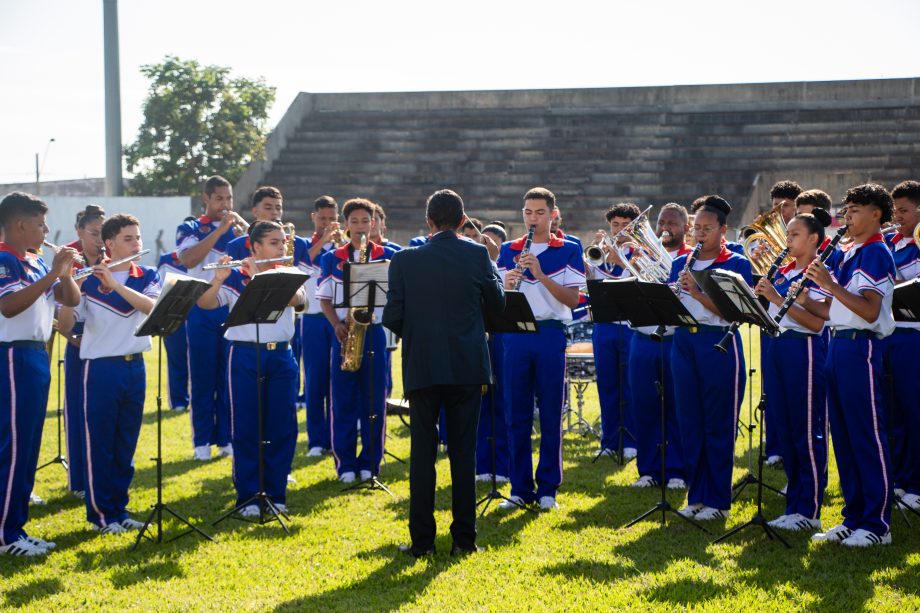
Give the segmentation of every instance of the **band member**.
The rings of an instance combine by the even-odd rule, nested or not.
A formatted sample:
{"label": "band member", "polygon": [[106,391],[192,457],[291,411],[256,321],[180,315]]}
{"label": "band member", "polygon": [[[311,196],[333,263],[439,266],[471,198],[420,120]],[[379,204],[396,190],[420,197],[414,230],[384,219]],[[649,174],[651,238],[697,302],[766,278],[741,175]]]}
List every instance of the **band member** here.
{"label": "band member", "polygon": [[[192,309],[187,320],[190,374],[191,378],[191,419],[195,460],[206,461],[211,458],[211,446],[216,444],[219,456],[232,456],[230,437],[229,408],[226,396],[226,363],[228,347],[221,328],[228,312],[226,306],[207,311],[195,305]],[[202,269],[204,265],[215,263],[226,254],[227,246],[234,237],[231,228],[242,220],[233,210],[232,186],[221,176],[213,176],[207,179],[202,197],[206,213],[194,221],[185,223],[177,229],[177,253],[181,264],[187,268],[189,276],[210,282],[214,272]]]}
{"label": "band member", "polygon": [[[64,418],[66,438],[68,489],[78,497],[83,497],[85,492],[85,445],[83,431],[83,363],[79,356],[79,338],[83,331],[83,325],[80,321],[65,338],[67,342],[64,354],[64,383],[65,387]],[[90,204],[77,213],[75,228],[78,239],[66,245],[75,249],[87,264],[92,265],[102,261],[105,249],[101,236],[101,230],[106,212],[98,205]]]}
{"label": "band member", "polygon": [[[282,224],[283,208],[283,197],[281,191],[275,187],[269,186],[261,186],[256,189],[251,199],[251,212],[255,221],[271,221]],[[252,255],[250,237],[248,233],[235,238],[228,243],[226,253],[233,260],[241,260]],[[294,259],[291,264],[305,260],[309,247],[305,239],[298,236],[286,236],[285,240],[294,240],[293,253]],[[302,351],[301,344],[301,334],[297,334],[290,341],[297,363],[297,375],[296,388],[300,390],[300,367]],[[295,313],[295,330],[300,330],[300,316]],[[298,396],[298,404],[305,402],[304,397]],[[304,268],[304,272],[311,273],[310,268]]]}
{"label": "band member", "polygon": [[[189,405],[189,363],[187,329],[187,322],[183,322],[176,331],[162,339],[167,355],[167,368],[170,408],[177,412],[184,411]],[[187,270],[181,263],[175,251],[161,255],[157,271],[162,283],[165,283],[166,277],[169,273],[187,275]],[[194,221],[194,217],[186,218],[185,222]]]}
{"label": "band member", "polygon": [[[537,320],[537,334],[509,334],[504,337],[504,389],[512,459],[511,502],[503,501],[501,508],[512,508],[537,501],[542,509],[551,510],[558,508],[555,497],[562,480],[562,397],[565,366],[565,342],[564,328],[579,300],[579,289],[585,282],[582,252],[575,243],[558,238],[549,231],[555,213],[555,196],[546,188],[533,188],[524,195],[523,220],[526,227],[534,227],[533,241],[525,254],[526,237],[503,243],[497,264],[506,290],[518,288],[525,295]],[[541,439],[539,459],[534,480],[531,437],[535,397],[539,398]]]}
{"label": "band member", "polygon": [[[920,395],[915,394],[916,358],[920,353],[920,324],[909,322],[897,322],[895,330],[884,342],[884,365],[889,395],[887,399],[889,441],[894,469],[894,484],[902,503],[916,510],[920,510]],[[920,181],[904,181],[895,186],[891,193],[893,201],[893,221],[900,225],[898,232],[885,235],[885,240],[894,257],[897,268],[897,283],[920,278],[920,247],[915,242],[913,236],[920,217]]]}
{"label": "band member", "polygon": [[[346,245],[324,255],[321,262],[321,272],[317,294],[323,312],[335,332],[332,349],[330,427],[333,453],[339,478],[344,483],[354,482],[357,472],[364,481],[377,474],[383,453],[385,428],[386,336],[381,325],[382,307],[375,308],[372,322],[366,329],[360,368],[355,372],[342,371],[342,345],[349,335],[349,327],[346,323],[349,309],[334,307],[344,300],[343,275],[345,262],[361,260],[361,237],[369,235],[374,224],[373,217],[376,205],[367,199],[356,198],[346,202],[343,207],[343,215],[351,241]],[[367,240],[366,262],[389,260],[395,251]],[[356,458],[357,436],[357,424],[360,419],[362,449]],[[373,381],[368,380],[371,367],[371,352],[373,352]],[[370,453],[370,436],[374,436],[374,458]],[[368,419],[369,408],[376,416],[375,420]]]}
{"label": "band member", "polygon": [[437,444],[437,420],[442,407],[446,416],[453,502],[452,555],[477,551],[475,519],[476,510],[475,473],[477,425],[483,385],[490,383],[490,367],[482,309],[500,314],[504,301],[501,283],[485,248],[458,238],[457,231],[464,218],[462,199],[454,191],[441,190],[428,197],[426,216],[433,237],[423,246],[395,254],[390,268],[388,301],[383,314],[383,323],[403,339],[403,388],[410,403],[411,454],[410,471],[410,507],[409,526],[412,543],[403,550],[416,557],[433,553],[436,530],[434,514]]}
{"label": "band member", "polygon": [[[129,261],[109,268],[105,263],[96,265],[94,276],[87,278],[81,286],[82,300],[71,316],[85,324],[79,354],[84,363],[84,433],[86,444],[86,511],[88,520],[101,534],[115,534],[142,528],[144,524],[128,517],[128,489],[135,473],[133,460],[141,426],[146,389],[146,371],[142,354],[151,348],[150,336],[136,337],[134,332],[152,308],[160,291],[159,276],[154,268],[141,266]],[[114,261],[127,258],[143,250],[139,221],[131,215],[116,214],[104,222],[101,235],[107,252]],[[62,331],[68,332],[73,323],[70,313],[62,308],[59,318]]]}
{"label": "band member", "polygon": [[[688,480],[688,503],[679,513],[701,520],[710,520],[728,517],[731,500],[731,479],[739,408],[744,394],[746,375],[740,335],[736,332],[728,351],[724,353],[715,348],[728,329],[729,323],[722,316],[710,297],[703,293],[686,267],[688,255],[674,259],[670,281],[679,283],[679,299],[700,324],[693,327],[680,327],[675,331],[671,359],[676,395],[676,405],[683,446],[685,469]],[[719,195],[704,196],[695,214],[693,232],[701,248],[692,270],[727,270],[741,275],[749,285],[752,281],[751,265],[747,259],[730,251],[723,242],[731,206]]]}
{"label": "band member", "polygon": [[[729,241],[723,237],[721,242],[729,251],[744,256],[744,247],[742,243],[735,241]],[[707,196],[697,198],[691,205],[691,228],[694,223],[695,215],[705,204]],[[696,240],[695,237],[690,240]]]}
{"label": "band member", "polygon": [[[820,513],[826,481],[827,446],[826,425],[826,399],[824,369],[826,357],[825,343],[821,334],[826,321],[798,304],[793,304],[780,323],[781,331],[778,337],[772,338],[767,349],[762,352],[762,369],[767,409],[773,416],[773,424],[787,480],[785,513],[768,523],[773,527],[797,531],[821,528]],[[802,274],[808,265],[816,259],[818,248],[825,240],[825,227],[831,224],[830,214],[822,208],[815,208],[813,213],[796,215],[787,226],[787,245],[792,262],[780,268],[772,282],[763,276],[755,287],[755,294],[765,297],[770,302],[769,313],[775,318],[795,284],[803,282]],[[809,281],[809,288],[799,299],[821,302],[828,296]]]}
{"label": "band member", "polygon": [[50,267],[32,252],[41,248],[47,229],[44,219],[49,207],[30,193],[12,192],[0,201],[0,221],[4,242],[0,243],[0,366],[6,374],[0,383],[0,484],[0,553],[17,556],[40,556],[55,548],[54,543],[26,535],[24,527],[27,522],[29,500],[34,484],[50,382],[50,370],[46,344],[51,335],[55,301],[71,308],[79,303],[79,289],[71,278],[75,249],[64,247],[55,254]]}
{"label": "band member", "polygon": [[[629,362],[628,352],[633,331],[627,323],[611,322],[607,323],[594,323],[592,331],[593,350],[596,367],[596,383],[600,405],[601,427],[600,453],[612,456],[617,454],[620,429],[625,430],[623,454],[625,460],[637,457],[635,430],[627,370]],[[630,258],[629,247],[624,246],[628,238],[619,234],[642,212],[635,204],[622,203],[610,206],[605,215],[611,239],[617,243],[617,249],[610,249],[607,242],[602,242],[606,233],[598,231],[595,244],[600,244],[607,257],[601,265],[589,267],[586,272],[591,279],[614,279],[631,276],[622,260]],[[624,405],[621,423],[620,400]]]}
{"label": "band member", "polygon": [[[675,393],[671,369],[671,350],[674,331],[673,327],[668,328],[660,341],[651,338],[657,326],[647,326],[634,329],[629,348],[628,375],[636,442],[636,467],[640,478],[632,485],[639,487],[649,487],[657,485],[661,475],[661,399],[658,388],[652,382],[663,382],[667,445],[665,460],[665,477],[669,489],[682,489],[686,487],[680,430],[675,408]],[[672,259],[689,254],[691,250],[684,242],[689,228],[687,211],[684,206],[674,203],[668,203],[661,208],[656,226],[656,233]]]}
{"label": "band member", "polygon": [[829,323],[833,328],[825,370],[830,425],[844,503],[842,524],[812,536],[813,540],[841,542],[845,545],[860,547],[891,543],[890,518],[892,498],[892,474],[882,399],[882,348],[878,339],[890,335],[895,326],[891,309],[892,293],[897,270],[894,260],[879,230],[892,217],[892,198],[883,187],[872,183],[850,188],[844,198],[846,226],[853,240],[833,263],[830,271],[819,261],[806,268],[805,276],[832,296],[820,310],[807,303],[805,307],[819,315],[829,316]]}
{"label": "band member", "polygon": [[314,230],[306,258],[297,263],[302,270],[309,270],[312,276],[306,285],[307,293],[307,307],[301,319],[301,328],[305,385],[307,445],[309,457],[319,457],[331,449],[329,420],[330,354],[333,342],[334,331],[322,311],[317,293],[317,286],[320,276],[322,257],[335,248],[338,243],[344,240],[338,221],[338,205],[331,196],[322,196],[314,201],[314,210],[311,214]]}
{"label": "band member", "polygon": [[[291,300],[279,319],[272,324],[260,324],[257,337],[256,323],[236,326],[227,330],[224,335],[230,343],[228,360],[231,431],[233,450],[233,479],[237,494],[237,505],[242,504],[260,492],[259,468],[257,354],[262,378],[262,426],[266,444],[263,448],[263,458],[265,493],[281,512],[287,513],[286,500],[287,476],[290,472],[296,445],[297,431],[296,417],[297,365],[289,341],[295,333],[294,307],[303,304],[306,298],[306,290],[302,287]],[[252,254],[240,269],[220,268],[216,270],[209,289],[198,299],[198,306],[204,309],[213,309],[223,306],[232,308],[243,292],[250,279],[261,272],[284,266],[276,263],[257,263],[256,260],[280,258],[285,254],[286,237],[281,225],[274,221],[257,221],[252,224],[249,235]],[[255,503],[240,509],[240,514],[245,517],[259,516],[261,511]],[[229,255],[220,260],[229,261]],[[256,338],[262,346],[256,347]]]}
{"label": "band member", "polygon": [[781,206],[780,211],[784,224],[788,224],[796,213],[796,199],[803,191],[800,185],[794,181],[790,180],[780,180],[772,186],[770,191],[771,207]]}
{"label": "band member", "polygon": [[826,210],[830,215],[831,211],[832,203],[830,196],[825,192],[819,189],[812,189],[801,192],[795,199],[795,214],[812,214],[815,208],[820,208]]}
{"label": "band member", "polygon": [[565,233],[562,229],[563,220],[562,215],[562,210],[556,207],[557,215],[552,221],[551,228],[552,233],[559,238],[573,242],[581,249],[582,245],[581,240],[576,236]]}
{"label": "band member", "polygon": [[387,230],[386,223],[386,214],[384,208],[378,204],[374,215],[375,225],[369,240],[379,245],[390,248],[395,251],[402,250],[402,246],[388,239],[384,236]]}

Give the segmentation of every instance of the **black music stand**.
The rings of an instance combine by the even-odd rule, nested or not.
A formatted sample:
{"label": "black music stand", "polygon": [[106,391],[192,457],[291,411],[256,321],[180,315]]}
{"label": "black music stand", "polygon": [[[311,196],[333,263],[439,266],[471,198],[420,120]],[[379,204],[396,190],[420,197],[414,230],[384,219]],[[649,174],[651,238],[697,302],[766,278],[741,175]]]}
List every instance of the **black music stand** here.
{"label": "black music stand", "polygon": [[[665,284],[644,282],[634,278],[607,281],[589,282],[588,287],[595,319],[604,319],[619,314],[621,320],[628,320],[633,327],[654,326],[673,326],[696,325],[696,321],[669,287]],[[667,495],[666,462],[667,441],[667,419],[664,378],[664,343],[661,348],[659,380],[655,382],[660,404],[661,441],[658,445],[661,464],[659,482],[660,499],[654,506],[626,524],[625,529],[660,511],[662,524],[666,525],[667,514],[672,513],[684,521],[708,533],[706,528],[694,519],[682,515],[668,502]],[[599,311],[595,309],[595,300],[599,300]]]}
{"label": "black music stand", "polygon": [[55,464],[60,464],[65,470],[69,472],[69,465],[66,457],[63,453],[62,442],[62,418],[63,414],[62,395],[62,368],[64,361],[61,355],[61,344],[68,342],[64,335],[57,332],[52,328],[52,339],[54,334],[58,333],[60,338],[56,345],[57,391],[56,390],[57,400],[56,414],[57,430],[57,454],[51,459],[37,468],[36,472]]}
{"label": "black music stand", "polygon": [[[894,288],[892,306],[895,321],[902,322],[920,322],[920,277],[897,284]],[[902,497],[894,493],[895,508],[899,510],[908,527],[912,526],[904,510],[906,510],[920,517],[920,511],[903,503]],[[893,387],[893,380],[888,384]]]}
{"label": "black music stand", "polygon": [[[343,301],[335,307],[364,309],[369,315],[366,322],[369,326],[373,321],[375,308],[385,306],[387,298],[389,261],[372,261],[361,263],[347,261],[343,271]],[[368,358],[368,400],[367,415],[369,432],[368,445],[371,467],[371,478],[365,481],[360,481],[343,489],[345,491],[360,489],[381,490],[392,496],[392,492],[379,480],[375,457],[375,443],[374,428],[377,418],[374,408],[374,388],[375,352],[372,339],[369,344],[365,338]],[[384,398],[384,412],[386,409],[386,390],[383,390]],[[383,450],[382,457],[387,452]]]}
{"label": "black music stand", "polygon": [[[525,295],[519,291],[505,290],[505,306],[501,314],[483,312],[485,326],[487,333],[494,334],[537,333],[537,327],[534,315]],[[491,411],[491,434],[490,438],[491,454],[491,490],[476,503],[476,507],[484,505],[478,517],[482,518],[493,501],[498,500],[504,500],[523,509],[533,511],[533,509],[500,493],[497,486],[497,460],[495,390],[496,384],[494,369],[492,369],[489,390],[489,399]],[[490,361],[492,361],[491,348],[488,348]]]}
{"label": "black music stand", "polygon": [[[742,277],[736,273],[721,270],[692,271],[693,277],[719,310],[723,318],[731,322],[729,329],[724,338],[715,346],[722,351],[727,351],[728,344],[742,322],[760,326],[767,334],[776,335],[779,329],[778,325],[763,307]],[[718,543],[747,528],[760,526],[771,541],[774,537],[789,549],[789,544],[776,530],[769,525],[763,513],[763,489],[767,488],[782,496],[782,493],[763,482],[763,468],[765,458],[763,452],[763,428],[760,428],[758,440],[758,473],[756,477],[750,472],[732,488],[736,491],[732,499],[733,502],[748,484],[757,483],[757,508],[753,517],[748,521],[731,529],[712,542]],[[762,423],[766,397],[763,384],[761,385],[761,397],[757,408]],[[749,407],[749,440],[752,439],[752,431],[756,427],[754,423],[753,407]],[[752,440],[749,444],[752,449],[753,444]]]}
{"label": "black music stand", "polygon": [[[280,318],[296,293],[311,276],[290,268],[282,268],[259,273],[252,277],[232,309],[223,325],[223,329],[255,323],[256,339],[256,367],[258,458],[259,491],[212,522],[213,526],[230,517],[262,525],[276,520],[286,532],[290,531],[282,519],[290,520],[289,516],[274,503],[265,491],[264,458],[264,445],[272,442],[264,440],[263,376],[261,370],[261,352],[260,325],[274,323]],[[242,509],[253,504],[259,505],[259,521],[247,519],[239,513]]]}
{"label": "black music stand", "polygon": [[[171,334],[181,327],[198,298],[208,289],[208,283],[188,277],[172,274],[167,276],[163,290],[158,298],[154,307],[135,332],[135,336],[158,336],[157,401],[157,456],[151,459],[156,462],[156,478],[157,500],[138,534],[132,549],[136,550],[144,537],[159,544],[163,542],[162,520],[164,511],[189,528],[170,539],[171,541],[193,532],[210,541],[213,539],[163,502],[162,445],[162,375],[163,337]],[[156,519],[156,536],[148,536],[147,532]]]}

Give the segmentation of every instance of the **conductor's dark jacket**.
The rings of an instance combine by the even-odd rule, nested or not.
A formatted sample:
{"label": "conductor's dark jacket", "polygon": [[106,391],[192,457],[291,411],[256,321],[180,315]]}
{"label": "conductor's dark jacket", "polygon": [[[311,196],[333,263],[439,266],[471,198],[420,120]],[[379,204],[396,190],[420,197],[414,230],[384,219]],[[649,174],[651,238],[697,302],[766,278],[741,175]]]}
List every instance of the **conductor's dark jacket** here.
{"label": "conductor's dark jacket", "polygon": [[483,318],[483,311],[501,312],[504,307],[504,293],[500,280],[484,246],[459,237],[453,232],[446,231],[435,234],[425,245],[400,251],[393,256],[390,266],[388,300],[383,312],[383,324],[403,339],[402,359],[404,393],[437,385],[490,384],[491,372]]}

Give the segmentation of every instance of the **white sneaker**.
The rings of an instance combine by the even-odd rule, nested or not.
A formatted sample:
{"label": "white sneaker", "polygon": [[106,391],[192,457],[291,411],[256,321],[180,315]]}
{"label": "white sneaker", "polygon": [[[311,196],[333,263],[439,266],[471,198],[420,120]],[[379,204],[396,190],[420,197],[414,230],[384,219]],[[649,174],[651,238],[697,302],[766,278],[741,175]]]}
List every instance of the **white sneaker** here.
{"label": "white sneaker", "polygon": [[183,405],[179,405],[172,408],[173,411],[178,413],[187,410],[187,406]]}
{"label": "white sneaker", "polygon": [[902,488],[894,488],[894,494],[898,497],[904,497],[906,493],[906,491]]}
{"label": "white sneaker", "polygon": [[371,479],[372,477],[371,471],[367,470],[361,470],[359,474],[360,476],[360,480],[363,481],[367,481]]}
{"label": "white sneaker", "polygon": [[128,517],[120,522],[121,526],[127,530],[139,530],[144,527],[144,523],[138,521]]}
{"label": "white sneaker", "polygon": [[624,447],[623,456],[624,460],[630,460],[636,458],[637,454],[636,448],[630,447]]}
{"label": "white sneaker", "polygon": [[786,496],[788,488],[788,483],[780,490],[780,494],[784,496]]}
{"label": "white sneaker", "polygon": [[785,514],[767,522],[770,527],[777,528],[785,529],[788,527],[786,525],[791,515]]}
{"label": "white sneaker", "polygon": [[778,455],[770,455],[765,461],[765,465],[771,467],[778,467],[782,462],[782,457]]}
{"label": "white sneaker", "polygon": [[695,504],[689,505],[689,504],[677,511],[682,516],[691,518],[696,516],[704,507],[700,502]]}
{"label": "white sneaker", "polygon": [[526,506],[526,504],[522,498],[518,496],[510,496],[510,500],[503,500],[499,503],[498,508],[505,510],[518,509]]}
{"label": "white sneaker", "polygon": [[279,503],[275,503],[275,507],[278,512],[282,514],[287,515],[288,513],[288,509],[286,505],[287,504]]}
{"label": "white sneaker", "polygon": [[906,493],[901,495],[898,504],[898,508],[902,508],[906,507],[915,510],[920,510],[920,495],[910,493]]}
{"label": "white sneaker", "polygon": [[694,517],[696,520],[703,521],[725,519],[729,517],[730,511],[728,510],[723,510],[711,507],[705,506],[699,510]]}
{"label": "white sneaker", "polygon": [[101,534],[104,535],[121,534],[127,532],[126,528],[119,523],[112,523],[102,527],[96,526],[96,530]]}
{"label": "white sneaker", "polygon": [[49,550],[35,545],[29,541],[25,536],[8,545],[0,546],[0,554],[4,554],[13,556],[32,557],[46,555]]}
{"label": "white sneaker", "polygon": [[338,477],[341,482],[346,484],[353,483],[356,478],[356,474],[352,471],[348,471],[343,473]]}
{"label": "white sneaker", "polygon": [[260,514],[260,510],[258,505],[254,504],[251,504],[246,506],[239,510],[239,515],[243,517],[258,517]]}
{"label": "white sneaker", "polygon": [[510,481],[509,477],[502,475],[496,475],[496,482],[499,483],[506,483],[510,482]]}
{"label": "white sneaker", "polygon": [[217,447],[217,457],[233,457],[233,449],[232,444],[228,443],[227,445]]}
{"label": "white sneaker", "polygon": [[306,409],[306,403],[302,401],[297,401],[296,404],[296,409],[298,410],[302,409]]}
{"label": "white sneaker", "polygon": [[849,547],[867,547],[877,545],[884,545],[891,544],[892,541],[890,531],[882,536],[877,535],[865,529],[858,529],[840,543]]}
{"label": "white sneaker", "polygon": [[307,457],[322,457],[324,452],[324,448],[316,446],[318,447],[311,447],[307,453]]}
{"label": "white sneaker", "polygon": [[603,456],[616,457],[617,454],[615,450],[608,448],[601,448],[598,453],[598,456]]}
{"label": "white sneaker", "polygon": [[30,498],[29,503],[33,505],[44,505],[46,504],[45,500],[33,492],[30,494]]}
{"label": "white sneaker", "polygon": [[822,526],[820,519],[812,519],[797,513],[786,516],[786,520],[783,525],[775,526],[786,530],[795,531],[816,530],[820,530]]}
{"label": "white sneaker", "polygon": [[667,484],[667,489],[672,490],[687,489],[687,484],[683,479],[679,478],[670,478]]}
{"label": "white sneaker", "polygon": [[81,490],[72,490],[71,493],[73,496],[81,500],[85,500],[85,491]]}
{"label": "white sneaker", "polygon": [[833,542],[842,542],[854,533],[852,530],[841,524],[833,527],[825,532],[820,532],[816,533],[811,536],[811,541],[822,542],[826,541]]}
{"label": "white sneaker", "polygon": [[49,551],[56,549],[56,543],[49,541],[44,540],[39,538],[30,536],[22,537],[31,544],[39,548]]}
{"label": "white sneaker", "polygon": [[658,484],[653,477],[647,475],[639,477],[636,481],[631,484],[631,487],[642,488],[647,488],[654,487]]}
{"label": "white sneaker", "polygon": [[484,473],[480,474],[476,474],[476,481],[481,482],[486,482],[491,481],[492,477],[493,476],[489,473]]}
{"label": "white sneaker", "polygon": [[558,510],[559,507],[557,503],[555,498],[551,496],[544,496],[539,499],[539,507],[543,510]]}
{"label": "white sneaker", "polygon": [[195,447],[193,453],[193,459],[197,461],[209,461],[211,458],[211,449],[210,445],[204,445]]}
{"label": "white sneaker", "polygon": [[297,483],[296,479],[291,475],[293,474],[288,474],[286,480],[287,484],[295,484]]}

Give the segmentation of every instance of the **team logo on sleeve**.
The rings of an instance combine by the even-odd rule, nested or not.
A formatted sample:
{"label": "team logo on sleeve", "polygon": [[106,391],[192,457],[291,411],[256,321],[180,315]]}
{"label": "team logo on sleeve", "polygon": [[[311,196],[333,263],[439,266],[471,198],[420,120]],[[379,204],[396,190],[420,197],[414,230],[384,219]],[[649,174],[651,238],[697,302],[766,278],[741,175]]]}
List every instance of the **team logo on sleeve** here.
{"label": "team logo on sleeve", "polygon": [[6,266],[4,265],[0,265],[0,277],[4,278],[13,276],[12,275],[10,269]]}
{"label": "team logo on sleeve", "polygon": [[209,233],[212,229],[210,225],[202,225],[200,226],[199,227],[199,231],[203,234],[205,234]]}
{"label": "team logo on sleeve", "polygon": [[773,284],[774,286],[779,285],[786,283],[787,279],[782,275],[778,275],[774,280]]}

